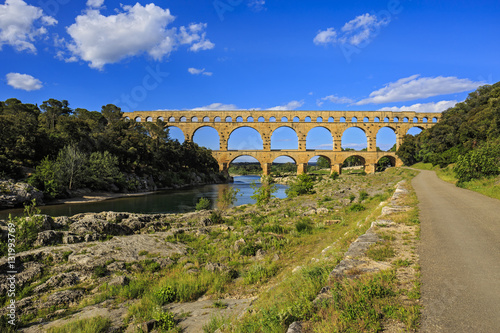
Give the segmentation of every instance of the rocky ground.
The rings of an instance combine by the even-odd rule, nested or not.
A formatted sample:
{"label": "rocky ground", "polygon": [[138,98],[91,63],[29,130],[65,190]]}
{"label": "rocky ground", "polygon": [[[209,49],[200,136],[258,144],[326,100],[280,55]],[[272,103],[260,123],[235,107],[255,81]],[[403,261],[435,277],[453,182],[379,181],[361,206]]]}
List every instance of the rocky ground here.
{"label": "rocky ground", "polygon": [[[360,193],[366,191],[366,205],[377,208],[376,198],[387,196],[401,178],[394,174],[372,176],[353,175],[335,180],[324,177],[316,183],[317,194],[284,200],[275,199],[266,207],[246,206],[236,207],[224,213],[221,218],[209,211],[180,214],[137,214],[110,212],[79,214],[69,217],[32,216],[39,222],[40,229],[32,245],[34,249],[16,254],[18,269],[16,290],[18,294],[16,305],[26,332],[40,332],[79,319],[92,318],[97,315],[109,318],[111,330],[133,332],[138,330],[149,331],[154,326],[155,306],[147,304],[149,295],[154,295],[166,285],[177,286],[177,301],[160,303],[162,309],[175,314],[177,329],[186,332],[201,332],[204,325],[213,320],[214,315],[235,318],[245,314],[261,293],[279,283],[280,277],[299,265],[309,262],[313,256],[340,250],[337,240],[325,236],[331,230],[348,241],[347,245],[357,237],[348,227],[350,219],[345,211],[354,203],[361,202]],[[190,280],[201,289],[186,296],[180,296],[182,281]],[[297,232],[298,220],[311,225],[311,233]],[[7,275],[0,275],[0,294],[5,296]],[[7,259],[0,259],[0,274],[7,271]],[[0,221],[3,240],[7,231],[6,223]],[[390,213],[407,208],[393,205]],[[361,221],[351,223],[357,230]],[[0,310],[0,316],[8,312],[5,307]],[[136,287],[149,281],[151,286]],[[132,292],[140,288],[137,295]]]}

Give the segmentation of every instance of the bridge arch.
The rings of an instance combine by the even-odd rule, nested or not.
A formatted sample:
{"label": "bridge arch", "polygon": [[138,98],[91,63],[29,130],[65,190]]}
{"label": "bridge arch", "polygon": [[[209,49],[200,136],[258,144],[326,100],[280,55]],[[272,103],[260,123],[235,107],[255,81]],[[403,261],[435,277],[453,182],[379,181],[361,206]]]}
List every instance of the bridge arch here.
{"label": "bridge arch", "polygon": [[396,130],[395,128],[389,125],[387,126],[382,127],[377,131],[376,140],[376,147],[381,149],[383,151],[388,151],[397,143],[397,139]]}
{"label": "bridge arch", "polygon": [[204,125],[195,129],[192,136],[192,141],[196,143],[201,146],[208,148],[212,150],[220,150],[220,135],[218,131],[213,127],[208,125]]}
{"label": "bridge arch", "polygon": [[243,157],[249,157],[253,159],[259,163],[262,164],[262,163],[257,156],[252,156],[256,154],[241,153],[243,154],[236,155],[233,157],[232,155],[232,159],[228,162],[230,163],[228,164],[235,163],[235,159],[236,160]]}
{"label": "bridge arch", "polygon": [[[229,133],[228,138],[228,149],[231,150],[264,150],[264,145],[261,134],[257,129],[251,126],[245,125],[247,126],[243,126],[235,128]],[[236,141],[240,141],[237,145]]]}
{"label": "bridge arch", "polygon": [[388,155],[384,155],[377,160],[375,172],[379,172],[383,171],[390,167],[395,167],[396,165],[396,159],[394,156]]}
{"label": "bridge arch", "polygon": [[277,128],[271,133],[270,140],[270,150],[281,149],[298,149],[299,145],[299,138],[297,132],[290,126],[286,125],[282,125]]}
{"label": "bridge arch", "polygon": [[345,149],[349,148],[354,150],[359,151],[363,149],[368,148],[368,138],[364,129],[356,125],[352,126],[349,126],[343,131],[341,139],[341,147]]}
{"label": "bridge arch", "polygon": [[312,128],[308,131],[306,138],[306,149],[329,150],[333,150],[333,138],[330,130],[324,126],[319,125]]}
{"label": "bridge arch", "polygon": [[168,129],[169,138],[173,140],[178,140],[180,144],[181,143],[182,143],[186,140],[186,136],[183,130],[176,126],[172,126],[171,125],[166,127],[165,129]]}

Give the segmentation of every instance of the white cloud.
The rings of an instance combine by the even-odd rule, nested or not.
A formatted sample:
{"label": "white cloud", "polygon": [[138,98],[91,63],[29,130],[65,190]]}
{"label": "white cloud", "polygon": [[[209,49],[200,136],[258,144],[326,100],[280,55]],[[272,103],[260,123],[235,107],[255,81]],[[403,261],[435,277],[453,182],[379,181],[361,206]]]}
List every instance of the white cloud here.
{"label": "white cloud", "polygon": [[318,32],[313,41],[315,45],[326,44],[332,44],[336,42],[337,40],[337,33],[334,28],[328,28],[327,30],[321,31]]}
{"label": "white cloud", "polygon": [[237,106],[233,104],[232,104],[212,103],[212,104],[205,106],[194,108],[191,110],[234,110],[238,110]]}
{"label": "white cloud", "polygon": [[317,100],[317,105],[319,106],[323,105],[325,101],[328,101],[337,104],[348,104],[354,102],[352,99],[345,97],[339,97],[334,95],[330,95]]}
{"label": "white cloud", "polygon": [[211,72],[207,72],[206,73],[205,68],[201,69],[192,68],[188,68],[188,72],[193,75],[198,75],[200,74],[208,76],[212,76],[214,74]]}
{"label": "white cloud", "polygon": [[248,5],[252,10],[257,11],[262,11],[264,8],[265,10],[265,0],[249,0]]}
{"label": "white cloud", "polygon": [[360,15],[346,23],[344,25],[341,29],[341,34],[339,35],[334,28],[329,28],[326,30],[318,32],[313,41],[316,45],[325,44],[333,44],[338,43],[345,44],[347,43],[356,46],[373,38],[378,32],[381,27],[387,25],[390,21],[383,19],[379,20],[376,15],[372,15],[368,13],[364,13],[366,14]]}
{"label": "white cloud", "polygon": [[68,27],[67,31],[73,40],[67,45],[70,55],[65,58],[75,57],[91,63],[88,65],[93,68],[102,69],[104,65],[117,62],[125,58],[147,53],[155,60],[161,60],[166,57],[180,45],[191,45],[190,50],[197,51],[213,48],[214,44],[207,40],[205,31],[206,23],[191,24],[187,27],[183,27],[167,29],[167,25],[173,22],[175,18],[168,9],[163,9],[152,3],[143,6],[137,2],[134,6],[122,5],[115,15],[104,16],[97,9],[90,9],[76,17],[75,23]]}
{"label": "white cloud", "polygon": [[87,5],[88,7],[99,8],[103,6],[104,0],[87,0],[86,6]]}
{"label": "white cloud", "polygon": [[19,89],[27,91],[37,90],[41,89],[43,85],[41,81],[28,74],[11,73],[6,74],[7,84],[16,89]]}
{"label": "white cloud", "polygon": [[408,101],[435,96],[462,92],[477,89],[475,88],[485,83],[481,82],[475,82],[468,79],[460,79],[456,77],[421,77],[417,74],[387,84],[382,88],[371,93],[368,98],[359,101],[354,104],[359,105],[363,105],[372,103],[376,104],[394,102]]}
{"label": "white cloud", "polygon": [[304,101],[297,101],[295,100],[290,102],[285,105],[277,106],[270,108],[266,109],[269,110],[277,110],[281,111],[290,110],[294,110],[300,107],[304,104]]}
{"label": "white cloud", "polygon": [[383,107],[377,111],[405,111],[428,112],[441,112],[449,108],[454,107],[457,102],[456,100],[442,100],[444,101],[425,103],[417,103],[409,106],[395,107]]}
{"label": "white cloud", "polygon": [[10,45],[18,51],[29,51],[36,54],[36,48],[33,42],[36,38],[47,33],[47,29],[43,26],[52,26],[58,22],[52,17],[43,15],[42,9],[28,4],[21,0],[6,0],[4,5],[0,5],[0,49],[5,44]]}

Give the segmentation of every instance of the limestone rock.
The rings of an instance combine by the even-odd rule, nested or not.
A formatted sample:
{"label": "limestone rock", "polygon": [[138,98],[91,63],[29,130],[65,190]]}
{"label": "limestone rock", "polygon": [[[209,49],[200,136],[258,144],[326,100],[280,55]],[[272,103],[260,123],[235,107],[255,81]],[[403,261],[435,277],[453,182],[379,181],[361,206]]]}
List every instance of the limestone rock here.
{"label": "limestone rock", "polygon": [[47,300],[40,305],[44,308],[49,308],[53,306],[70,305],[74,305],[84,294],[82,290],[63,290],[65,291],[60,291],[48,296]]}
{"label": "limestone rock", "polygon": [[0,180],[0,207],[3,208],[21,206],[23,203],[32,201],[34,198],[38,204],[43,203],[43,192],[39,191],[32,186],[26,183],[19,182],[15,182],[12,180]]}
{"label": "limestone rock", "polygon": [[34,247],[53,245],[61,243],[63,238],[63,232],[56,231],[52,230],[49,230],[45,231],[39,232],[36,240],[33,244]]}

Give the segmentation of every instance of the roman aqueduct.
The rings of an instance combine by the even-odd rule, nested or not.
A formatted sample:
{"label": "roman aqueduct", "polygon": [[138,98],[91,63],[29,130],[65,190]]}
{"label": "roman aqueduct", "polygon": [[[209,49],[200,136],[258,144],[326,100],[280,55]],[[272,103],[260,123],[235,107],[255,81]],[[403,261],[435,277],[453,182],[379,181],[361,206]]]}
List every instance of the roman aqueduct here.
{"label": "roman aqueduct", "polygon": [[[396,136],[396,148],[400,146],[403,136],[413,127],[424,129],[433,126],[441,117],[441,113],[426,113],[410,111],[397,112],[387,111],[273,111],[269,110],[205,111],[188,111],[137,111],[125,113],[124,118],[139,122],[148,122],[162,120],[167,128],[173,126],[179,128],[184,134],[186,140],[192,140],[195,132],[204,127],[210,127],[216,130],[219,136],[220,149],[211,151],[218,162],[221,171],[225,171],[233,160],[241,156],[251,156],[259,161],[265,174],[269,174],[272,162],[277,158],[283,156],[288,156],[296,162],[298,174],[306,172],[308,160],[316,156],[323,156],[330,160],[331,166],[331,172],[336,171],[341,174],[342,163],[350,156],[358,156],[364,161],[366,173],[371,173],[375,172],[377,162],[386,155],[396,167],[403,164],[394,152],[382,151],[377,151],[377,134],[380,129],[387,127],[393,130]],[[248,127],[256,130],[261,136],[263,143],[263,150],[228,150],[228,141],[232,133],[236,130],[244,127]],[[367,151],[343,151],[340,146],[343,133],[351,127],[359,128],[365,133],[367,140]],[[318,127],[325,128],[330,132],[333,140],[332,150],[318,150],[306,149],[306,139],[309,131]],[[276,130],[282,127],[291,128],[296,134],[298,138],[298,149],[276,150],[271,148],[271,137]]]}

